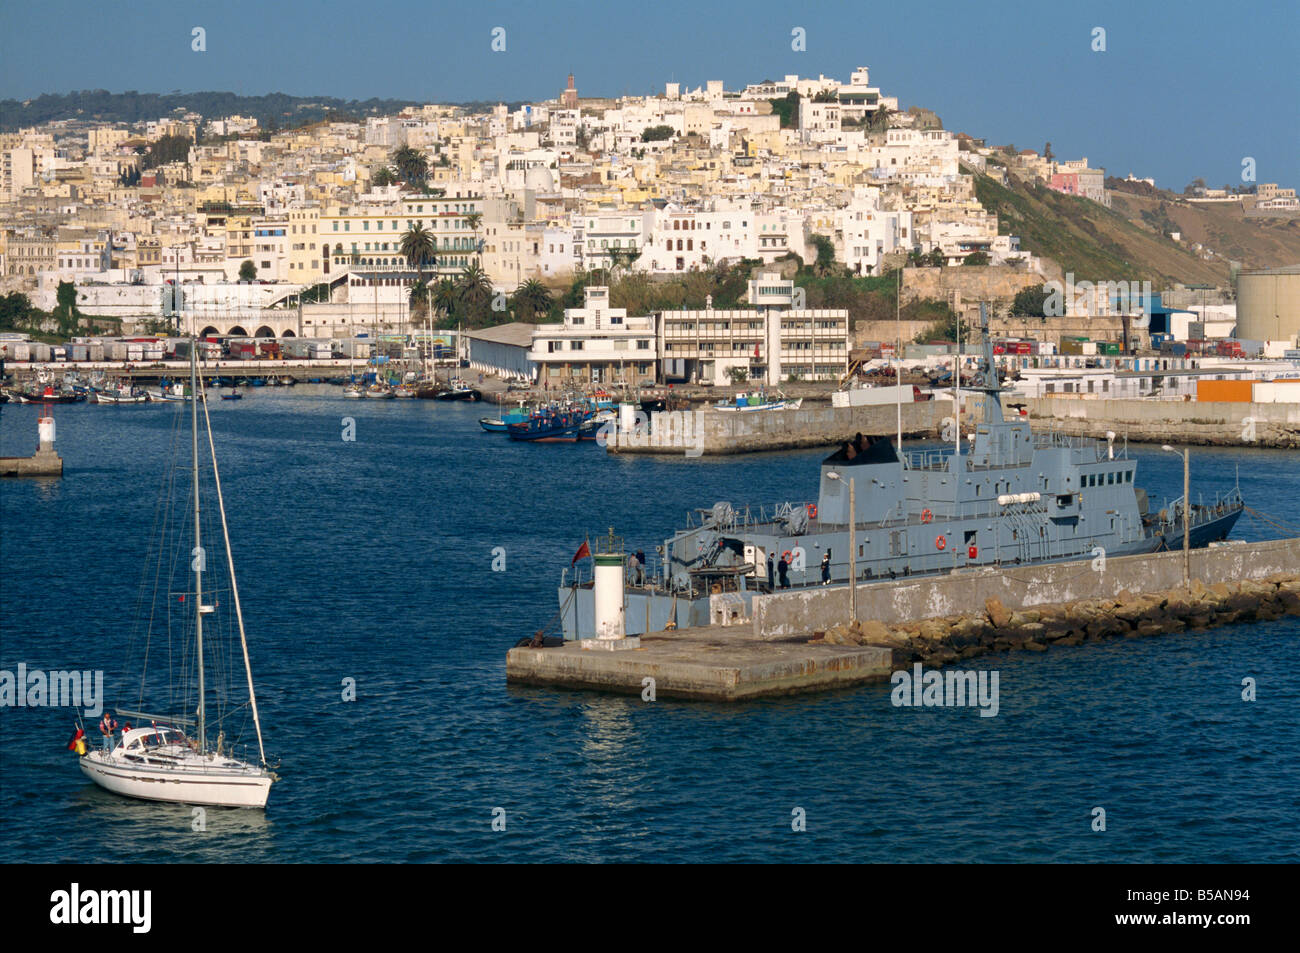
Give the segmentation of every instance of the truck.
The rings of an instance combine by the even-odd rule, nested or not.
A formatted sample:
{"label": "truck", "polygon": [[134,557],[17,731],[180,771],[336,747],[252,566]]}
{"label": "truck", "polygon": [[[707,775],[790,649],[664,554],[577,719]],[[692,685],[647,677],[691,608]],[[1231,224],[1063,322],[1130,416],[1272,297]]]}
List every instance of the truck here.
{"label": "truck", "polygon": [[272,340],[266,340],[259,343],[258,349],[261,357],[269,359],[279,359],[281,356],[281,348],[279,342]]}

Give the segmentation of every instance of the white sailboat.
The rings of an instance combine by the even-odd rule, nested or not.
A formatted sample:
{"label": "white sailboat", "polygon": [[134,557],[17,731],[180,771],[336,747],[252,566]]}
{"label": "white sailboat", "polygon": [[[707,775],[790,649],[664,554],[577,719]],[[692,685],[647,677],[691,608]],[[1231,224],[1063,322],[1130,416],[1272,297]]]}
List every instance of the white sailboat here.
{"label": "white sailboat", "polygon": [[[201,805],[264,808],[275,776],[267,765],[229,539],[229,534],[207,404],[198,375],[193,346],[191,350],[191,392],[200,395],[200,401],[190,401],[193,532],[192,591],[185,593],[193,618],[194,650],[193,659],[197,677],[197,705],[193,718],[154,714],[116,709],[118,715],[149,725],[123,732],[114,747],[86,752],[79,760],[83,772],[95,783],[115,793],[143,799]],[[216,501],[218,506],[232,601],[247,682],[249,707],[257,739],[258,763],[241,762],[223,749],[223,735],[219,732],[215,748],[209,745],[204,659],[204,617],[216,613],[217,605],[205,605],[203,580],[207,560],[201,544],[199,425],[198,414],[202,403]],[[187,736],[184,729],[194,727],[194,737]]]}

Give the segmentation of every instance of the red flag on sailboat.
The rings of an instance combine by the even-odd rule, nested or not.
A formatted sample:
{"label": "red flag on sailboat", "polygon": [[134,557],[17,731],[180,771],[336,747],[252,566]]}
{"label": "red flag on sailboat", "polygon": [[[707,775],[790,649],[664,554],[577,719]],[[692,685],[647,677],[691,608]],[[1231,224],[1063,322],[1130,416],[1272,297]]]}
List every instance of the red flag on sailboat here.
{"label": "red flag on sailboat", "polygon": [[579,548],[571,560],[571,566],[576,564],[579,559],[590,557],[591,553],[588,543],[585,539],[584,542]]}

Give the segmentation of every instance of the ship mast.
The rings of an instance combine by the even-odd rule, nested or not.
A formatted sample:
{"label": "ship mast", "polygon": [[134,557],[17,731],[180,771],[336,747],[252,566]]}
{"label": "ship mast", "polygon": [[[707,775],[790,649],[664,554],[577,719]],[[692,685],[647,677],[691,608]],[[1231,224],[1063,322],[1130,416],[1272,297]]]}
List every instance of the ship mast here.
{"label": "ship mast", "polygon": [[192,566],[194,573],[195,597],[196,650],[198,687],[197,727],[200,754],[206,754],[204,662],[202,620],[203,611],[202,594],[202,575],[205,556],[201,543],[199,467],[197,405],[199,397],[197,383],[197,341],[191,327],[190,344],[190,369],[191,385],[190,389],[192,444],[192,466],[194,514],[194,544]]}

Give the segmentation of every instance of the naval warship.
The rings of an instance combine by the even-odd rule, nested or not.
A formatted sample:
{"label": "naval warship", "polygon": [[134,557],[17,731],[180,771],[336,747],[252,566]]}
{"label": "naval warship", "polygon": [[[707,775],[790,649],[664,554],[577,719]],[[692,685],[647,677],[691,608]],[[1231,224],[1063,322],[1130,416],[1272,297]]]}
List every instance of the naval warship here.
{"label": "naval warship", "polygon": [[[1033,431],[1025,418],[1005,418],[986,318],[982,362],[968,389],[982,395],[983,421],[963,435],[959,418],[953,443],[941,449],[901,451],[889,437],[854,437],[822,461],[817,502],[788,502],[769,507],[747,507],[722,501],[688,515],[688,524],[658,547],[652,571],[638,571],[624,598],[627,634],[709,623],[720,598],[748,616],[753,595],[790,587],[846,584],[853,575],[861,583],[970,570],[1148,553],[1183,547],[1183,498],[1153,513],[1136,477],[1137,462],[1113,441]],[[565,570],[559,590],[560,616],[565,639],[590,638],[594,628],[594,592],[580,567]],[[1201,547],[1227,537],[1244,508],[1238,487],[1209,504],[1191,506],[1188,516],[1190,547]]]}

